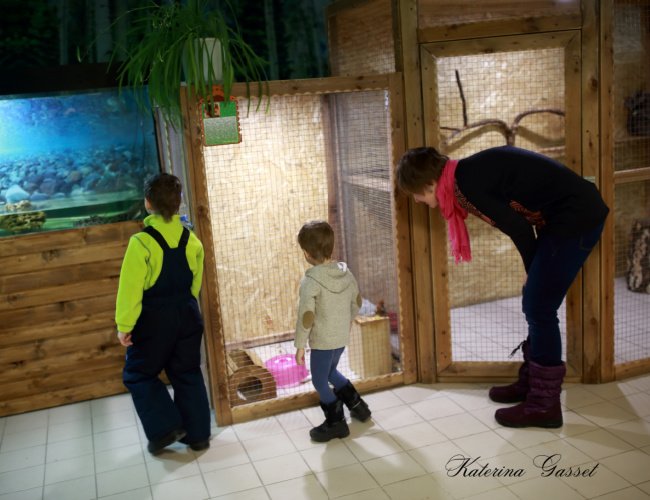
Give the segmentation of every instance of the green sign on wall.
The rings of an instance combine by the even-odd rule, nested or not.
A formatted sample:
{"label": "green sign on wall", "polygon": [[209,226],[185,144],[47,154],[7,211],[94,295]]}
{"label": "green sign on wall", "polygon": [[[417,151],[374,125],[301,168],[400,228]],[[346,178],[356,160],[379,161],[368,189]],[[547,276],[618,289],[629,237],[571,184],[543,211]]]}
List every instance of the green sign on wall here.
{"label": "green sign on wall", "polygon": [[[202,110],[203,118],[204,140],[206,146],[213,146],[231,144],[236,144],[241,142],[241,137],[239,125],[238,106],[237,100],[233,100],[221,102],[215,102],[211,105],[204,105]],[[212,108],[210,111],[206,108]]]}

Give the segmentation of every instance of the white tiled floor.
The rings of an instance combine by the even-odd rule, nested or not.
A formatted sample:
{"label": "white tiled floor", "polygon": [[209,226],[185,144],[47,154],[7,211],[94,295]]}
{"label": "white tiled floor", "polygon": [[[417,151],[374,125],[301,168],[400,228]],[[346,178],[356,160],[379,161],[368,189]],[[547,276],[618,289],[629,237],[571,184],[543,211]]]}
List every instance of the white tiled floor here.
{"label": "white tiled floor", "polygon": [[[323,421],[320,410],[312,408],[213,430],[212,447],[198,454],[177,443],[159,457],[150,456],[128,394],[0,419],[0,500],[77,500],[101,498],[117,500],[272,499],[316,499],[339,498],[360,500],[475,499],[573,499],[596,498],[613,500],[650,498],[650,375],[621,382],[599,385],[566,384],[562,397],[566,425],[557,430],[502,428],[492,418],[497,405],[489,401],[485,384],[411,385],[364,396],[374,413],[371,423],[351,423],[351,437],[322,444],[310,442],[308,428]],[[539,457],[557,455],[556,470],[578,467],[593,474],[589,477],[543,477]],[[474,473],[454,475],[451,458],[460,455],[476,462],[464,469]],[[487,469],[501,471],[501,476],[487,475]],[[511,476],[502,474],[510,468]]]}

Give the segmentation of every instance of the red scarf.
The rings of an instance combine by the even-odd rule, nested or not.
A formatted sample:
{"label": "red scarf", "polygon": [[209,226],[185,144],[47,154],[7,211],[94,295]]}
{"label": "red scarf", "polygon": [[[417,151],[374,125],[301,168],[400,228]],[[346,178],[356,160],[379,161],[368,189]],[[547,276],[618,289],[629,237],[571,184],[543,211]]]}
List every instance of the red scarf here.
{"label": "red scarf", "polygon": [[455,195],[455,171],[459,160],[448,160],[443,169],[441,177],[437,184],[435,194],[438,204],[441,213],[447,222],[448,226],[448,234],[451,245],[451,250],[456,262],[471,260],[471,252],[468,232],[464,221],[468,215],[468,211],[461,207]]}

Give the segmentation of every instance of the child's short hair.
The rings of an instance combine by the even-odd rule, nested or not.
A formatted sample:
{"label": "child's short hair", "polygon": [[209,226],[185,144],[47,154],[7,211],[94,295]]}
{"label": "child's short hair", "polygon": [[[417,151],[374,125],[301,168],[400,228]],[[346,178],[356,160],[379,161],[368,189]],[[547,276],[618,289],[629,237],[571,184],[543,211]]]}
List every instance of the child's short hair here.
{"label": "child's short hair", "polygon": [[182,187],[180,180],[176,176],[166,173],[158,173],[150,177],[145,181],[144,194],[155,211],[159,214],[167,221],[171,219],[173,215],[177,213],[180,208]]}
{"label": "child's short hair", "polygon": [[438,181],[440,178],[445,164],[449,158],[431,147],[420,147],[408,150],[401,158],[398,164],[396,175],[398,188],[403,191],[409,194],[420,194],[425,190],[426,186]]}
{"label": "child's short hair", "polygon": [[313,220],[304,224],[299,231],[297,239],[300,247],[316,260],[321,262],[332,257],[334,245],[334,232],[332,228],[326,221],[320,220]]}

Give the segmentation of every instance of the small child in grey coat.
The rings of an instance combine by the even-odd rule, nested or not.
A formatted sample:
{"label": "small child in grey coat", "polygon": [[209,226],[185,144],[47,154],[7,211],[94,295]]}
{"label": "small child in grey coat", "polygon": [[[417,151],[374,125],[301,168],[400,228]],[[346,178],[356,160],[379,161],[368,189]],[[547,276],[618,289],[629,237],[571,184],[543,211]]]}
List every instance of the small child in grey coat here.
{"label": "small child in grey coat", "polygon": [[351,416],[363,422],[370,418],[371,412],[352,384],[337,368],[341,356],[349,340],[351,322],[358,312],[362,301],[355,277],[344,262],[334,262],[331,258],[334,246],[334,233],[328,222],[317,220],[305,223],[298,233],[298,242],[308,263],[314,266],[307,270],[300,284],[298,314],[294,344],[296,348],[296,363],[304,365],[305,348],[308,342],[311,349],[310,366],[313,384],[320,397],[320,404],[326,418],[324,423],[310,430],[310,436],[315,442],[326,442],[335,437],[342,438],[350,435],[343,411],[343,404],[349,407]]}

